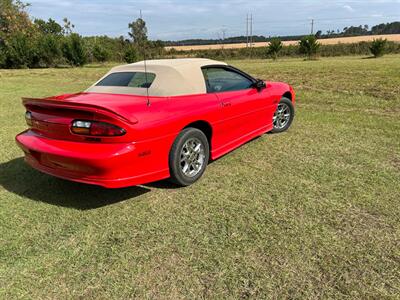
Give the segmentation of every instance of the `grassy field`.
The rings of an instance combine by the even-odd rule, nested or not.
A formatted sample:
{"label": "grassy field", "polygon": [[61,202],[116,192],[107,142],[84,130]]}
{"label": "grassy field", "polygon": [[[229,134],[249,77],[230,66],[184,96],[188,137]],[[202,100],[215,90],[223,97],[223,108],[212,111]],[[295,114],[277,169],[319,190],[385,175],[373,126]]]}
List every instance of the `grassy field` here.
{"label": "grassy field", "polygon": [[287,81],[293,84],[298,93],[297,114],[291,130],[283,134],[267,134],[245,145],[211,164],[202,180],[189,188],[176,188],[164,182],[117,190],[110,190],[65,181],[42,174],[24,164],[21,152],[14,143],[14,136],[25,128],[20,96],[36,97],[82,90],[107,71],[110,66],[91,66],[76,69],[0,70],[0,135],[1,139],[0,178],[0,299],[19,298],[159,298],[163,299],[224,298],[238,299],[257,298],[400,298],[400,56],[387,56],[381,59],[337,58],[309,61],[291,59],[275,62],[258,60],[234,61],[234,65],[260,78]]}

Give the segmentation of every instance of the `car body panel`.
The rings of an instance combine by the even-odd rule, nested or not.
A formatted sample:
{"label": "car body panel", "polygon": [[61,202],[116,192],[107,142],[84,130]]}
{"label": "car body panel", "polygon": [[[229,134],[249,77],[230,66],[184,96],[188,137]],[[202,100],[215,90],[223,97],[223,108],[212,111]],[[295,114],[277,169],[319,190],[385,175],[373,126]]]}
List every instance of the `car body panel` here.
{"label": "car body panel", "polygon": [[[295,102],[294,90],[288,84],[280,83],[266,82],[266,88],[259,90],[253,88],[237,91],[161,97],[99,93],[88,92],[75,94],[69,94],[39,99],[24,98],[23,103],[32,114],[32,127],[16,136],[17,143],[24,152],[26,162],[40,171],[65,179],[113,188],[140,184],[169,178],[169,153],[173,143],[180,132],[191,124],[200,122],[207,125],[211,129],[210,158],[214,160],[248,141],[273,129],[272,118],[278,103],[285,93]],[[115,124],[126,130],[126,135],[118,137],[102,137],[96,138],[74,134],[69,130],[73,119],[87,119]]]}

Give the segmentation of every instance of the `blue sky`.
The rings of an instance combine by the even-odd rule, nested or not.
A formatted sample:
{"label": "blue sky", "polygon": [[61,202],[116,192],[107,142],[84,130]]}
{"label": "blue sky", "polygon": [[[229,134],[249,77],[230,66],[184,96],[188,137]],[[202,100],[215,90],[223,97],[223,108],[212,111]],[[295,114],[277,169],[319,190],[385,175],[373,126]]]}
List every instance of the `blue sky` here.
{"label": "blue sky", "polygon": [[84,35],[107,35],[112,36],[127,35],[127,24],[132,20],[137,18],[141,9],[149,31],[149,38],[155,39],[171,40],[193,38],[220,38],[224,29],[227,36],[244,35],[246,30],[246,13],[252,13],[254,21],[253,30],[254,34],[267,36],[304,34],[310,32],[311,18],[315,18],[315,28],[323,31],[341,29],[346,26],[363,24],[374,25],[380,23],[400,20],[400,0],[319,0],[299,0],[295,1],[283,0],[205,0],[201,1],[197,0],[128,0],[124,1],[100,0],[30,0],[31,6],[28,11],[32,16],[45,19],[52,18],[60,22],[65,16],[76,26],[75,31]]}

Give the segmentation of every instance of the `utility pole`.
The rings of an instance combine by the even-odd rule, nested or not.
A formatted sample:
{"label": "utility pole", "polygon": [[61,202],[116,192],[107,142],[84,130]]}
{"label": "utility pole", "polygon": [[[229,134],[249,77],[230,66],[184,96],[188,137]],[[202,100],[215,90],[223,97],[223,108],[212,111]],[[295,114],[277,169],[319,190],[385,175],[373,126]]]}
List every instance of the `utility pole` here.
{"label": "utility pole", "polygon": [[142,10],[140,8],[140,19],[144,19],[142,17]]}
{"label": "utility pole", "polygon": [[249,43],[249,16],[247,13],[246,18],[246,47],[248,47]]}
{"label": "utility pole", "polygon": [[314,31],[314,19],[312,19],[311,22],[311,35],[313,35]]}
{"label": "utility pole", "polygon": [[226,29],[222,29],[222,50],[224,48],[225,38]]}
{"label": "utility pole", "polygon": [[253,18],[251,13],[250,15],[250,47],[252,47],[253,37]]}

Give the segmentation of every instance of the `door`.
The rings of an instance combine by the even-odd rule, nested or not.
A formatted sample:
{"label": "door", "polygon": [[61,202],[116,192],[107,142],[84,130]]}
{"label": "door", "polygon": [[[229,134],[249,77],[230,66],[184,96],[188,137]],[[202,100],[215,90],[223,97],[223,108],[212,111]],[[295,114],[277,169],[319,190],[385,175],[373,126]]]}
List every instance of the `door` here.
{"label": "door", "polygon": [[212,66],[203,68],[203,72],[206,82],[208,93],[215,93],[219,100],[222,107],[222,118],[218,125],[218,133],[220,141],[225,145],[233,144],[237,141],[263,128],[267,128],[272,122],[272,117],[269,112],[270,108],[272,104],[272,100],[266,88],[259,90],[254,87],[255,80],[249,76],[233,68],[226,66]]}

